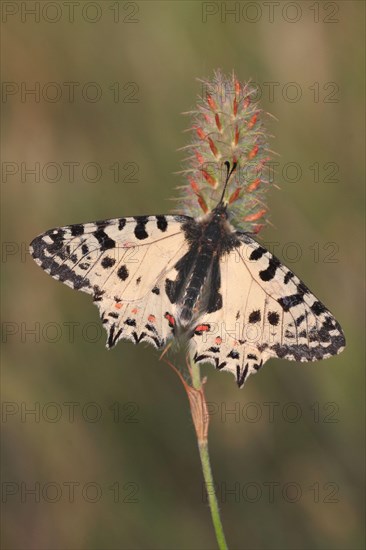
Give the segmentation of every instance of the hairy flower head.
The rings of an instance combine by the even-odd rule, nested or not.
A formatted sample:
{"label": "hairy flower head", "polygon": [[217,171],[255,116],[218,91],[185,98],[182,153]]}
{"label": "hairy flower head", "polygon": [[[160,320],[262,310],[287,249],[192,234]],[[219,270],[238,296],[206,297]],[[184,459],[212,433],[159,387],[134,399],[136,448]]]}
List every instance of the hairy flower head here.
{"label": "hairy flower head", "polygon": [[227,161],[232,167],[235,162],[237,166],[232,174],[225,195],[225,200],[229,205],[229,220],[236,228],[251,232],[257,232],[263,227],[267,210],[263,197],[269,186],[266,165],[270,158],[266,133],[263,123],[264,113],[253,99],[257,90],[253,85],[240,83],[234,74],[229,77],[224,76],[220,71],[216,71],[212,80],[201,80],[203,91],[198,100],[197,109],[188,113],[192,117],[191,134],[191,143],[182,149],[189,151],[190,155],[184,160],[185,168],[183,172],[186,182],[181,188],[180,204],[186,214],[197,217],[213,209],[220,199],[227,173]]}

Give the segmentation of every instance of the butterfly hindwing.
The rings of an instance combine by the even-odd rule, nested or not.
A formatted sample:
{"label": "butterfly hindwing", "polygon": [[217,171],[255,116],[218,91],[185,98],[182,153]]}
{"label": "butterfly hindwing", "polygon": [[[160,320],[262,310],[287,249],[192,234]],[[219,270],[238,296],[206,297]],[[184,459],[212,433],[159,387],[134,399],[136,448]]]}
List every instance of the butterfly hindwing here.
{"label": "butterfly hindwing", "polygon": [[258,371],[266,360],[273,357],[299,361],[312,361],[327,358],[342,351],[345,341],[341,328],[333,316],[299,279],[277,259],[247,234],[236,232],[241,244],[228,254],[222,256],[220,261],[221,281],[221,291],[224,307],[212,313],[205,314],[196,327],[192,339],[196,347],[195,356],[196,362],[210,362],[218,368],[232,372],[236,377],[238,385],[242,386],[249,375]]}
{"label": "butterfly hindwing", "polygon": [[37,237],[31,244],[31,253],[37,264],[53,277],[73,288],[93,295],[94,301],[99,308],[102,320],[108,333],[107,346],[112,348],[120,339],[125,338],[136,343],[145,340],[157,347],[162,347],[174,330],[176,315],[176,305],[171,303],[167,297],[164,288],[165,276],[171,272],[170,278],[176,277],[173,267],[187,249],[183,228],[191,219],[185,216],[141,216],[140,217],[113,219],[93,223],[79,224],[52,229]]}

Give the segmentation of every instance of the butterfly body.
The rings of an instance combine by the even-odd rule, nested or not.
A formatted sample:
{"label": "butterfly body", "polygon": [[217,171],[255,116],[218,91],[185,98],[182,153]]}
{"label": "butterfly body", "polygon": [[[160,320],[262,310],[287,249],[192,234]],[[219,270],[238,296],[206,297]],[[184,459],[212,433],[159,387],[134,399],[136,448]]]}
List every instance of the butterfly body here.
{"label": "butterfly body", "polygon": [[[187,252],[174,268],[179,272],[175,280],[166,279],[166,292],[171,302],[177,304],[180,310],[179,321],[183,326],[189,325],[198,314],[204,311],[208,313],[216,311],[222,307],[222,297],[220,293],[220,271],[219,262],[223,255],[228,253],[240,243],[228,222],[227,208],[219,204],[214,210],[199,220],[189,219],[185,222],[183,228],[189,248]],[[204,304],[202,299],[205,295]]]}
{"label": "butterfly body", "polygon": [[211,362],[216,368],[234,373],[238,384],[241,388],[249,375],[258,371],[267,359],[276,357],[299,361],[312,361],[329,357],[342,351],[345,341],[341,328],[332,315],[298,278],[249,234],[234,230],[230,224],[226,206],[222,202],[202,218],[196,219],[186,216],[140,216],[107,220],[92,223],[71,225],[47,231],[32,241],[31,252],[36,262],[50,275],[73,288],[91,294],[100,311],[101,319],[108,333],[107,347],[112,348],[121,338],[137,343],[145,341],[158,348],[163,348],[169,339],[183,333],[190,342],[195,362]]}

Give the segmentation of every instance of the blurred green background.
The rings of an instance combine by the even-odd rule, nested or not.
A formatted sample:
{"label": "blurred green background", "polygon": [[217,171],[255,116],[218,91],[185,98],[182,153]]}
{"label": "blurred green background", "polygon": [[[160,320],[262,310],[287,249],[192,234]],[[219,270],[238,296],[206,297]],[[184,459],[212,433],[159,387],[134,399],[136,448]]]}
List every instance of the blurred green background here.
{"label": "blurred green background", "polygon": [[[184,154],[176,150],[187,144],[189,120],[179,113],[192,109],[201,88],[196,77],[211,77],[215,68],[236,72],[241,82],[250,78],[260,84],[262,107],[279,119],[270,123],[271,148],[278,152],[277,185],[268,196],[272,224],[261,235],[264,242],[281,243],[275,250],[334,313],[347,334],[347,349],[341,356],[308,366],[273,360],[239,392],[232,376],[207,367],[207,398],[211,403],[210,449],[225,530],[230,548],[261,549],[363,549],[364,389],[363,261],[364,51],[364,2],[272,2],[76,2],[73,9],[67,2],[3,2],[2,59],[3,78],[2,215],[3,409],[2,536],[4,549],[207,549],[216,547],[208,506],[203,497],[201,469],[186,396],[176,376],[152,348],[122,342],[111,353],[105,350],[105,336],[90,298],[52,280],[27,255],[27,244],[39,233],[56,226],[119,216],[169,212],[175,186],[183,183],[177,174]],[[290,241],[302,250],[294,263],[291,259]]]}

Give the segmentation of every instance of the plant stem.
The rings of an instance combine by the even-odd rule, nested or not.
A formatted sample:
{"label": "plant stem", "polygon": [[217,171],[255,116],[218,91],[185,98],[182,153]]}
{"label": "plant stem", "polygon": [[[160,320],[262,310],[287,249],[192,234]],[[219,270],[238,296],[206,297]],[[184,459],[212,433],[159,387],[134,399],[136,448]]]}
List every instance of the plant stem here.
{"label": "plant stem", "polygon": [[187,366],[191,376],[192,386],[187,383],[181,373],[168,359],[164,357],[164,352],[161,357],[175,372],[181,381],[186,391],[189,401],[191,413],[196,433],[201,463],[203,475],[205,483],[212,520],[219,549],[222,550],[228,550],[218,505],[210,462],[208,446],[208,435],[209,417],[206,399],[204,393],[204,384],[205,380],[201,381],[200,370],[198,365],[187,357]]}
{"label": "plant stem", "polygon": [[[207,437],[201,439],[198,437],[198,445],[202,469],[204,479],[205,483],[212,520],[214,527],[219,550],[228,550],[218,505],[209,457],[208,442]],[[190,361],[190,367],[193,387],[200,392],[203,400],[203,408],[207,416],[204,420],[207,424],[209,420],[207,412],[207,407],[205,397],[203,391],[203,387],[200,372],[200,367],[194,361]],[[192,417],[194,412],[191,405]],[[196,428],[196,430],[197,436],[199,435]]]}
{"label": "plant stem", "polygon": [[199,443],[199,450],[201,461],[202,469],[204,477],[212,519],[215,531],[218,546],[220,550],[227,550],[228,548],[226,541],[217,501],[209,458],[209,454],[207,442],[203,443]]}

